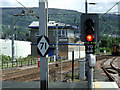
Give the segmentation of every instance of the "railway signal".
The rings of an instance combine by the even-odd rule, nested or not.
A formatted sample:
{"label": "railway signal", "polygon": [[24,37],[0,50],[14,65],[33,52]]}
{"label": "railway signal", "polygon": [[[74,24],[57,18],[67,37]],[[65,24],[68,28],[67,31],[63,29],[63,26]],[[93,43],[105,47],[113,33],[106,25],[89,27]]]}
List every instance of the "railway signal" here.
{"label": "railway signal", "polygon": [[99,20],[98,14],[82,14],[81,17],[81,41],[86,42],[95,42],[99,41],[99,31],[98,28],[99,30],[98,25],[98,18]]}
{"label": "railway signal", "polygon": [[86,41],[92,41],[93,40],[93,36],[91,35],[87,35],[86,39],[88,40]]}

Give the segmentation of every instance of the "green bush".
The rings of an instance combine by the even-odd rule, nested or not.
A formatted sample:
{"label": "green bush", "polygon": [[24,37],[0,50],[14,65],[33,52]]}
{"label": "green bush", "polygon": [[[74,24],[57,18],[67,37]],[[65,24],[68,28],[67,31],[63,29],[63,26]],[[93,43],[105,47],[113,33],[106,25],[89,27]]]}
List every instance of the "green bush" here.
{"label": "green bush", "polygon": [[106,48],[105,47],[101,47],[100,49],[99,47],[100,52],[104,52],[105,49],[106,51]]}
{"label": "green bush", "polygon": [[106,51],[107,52],[111,52],[111,49],[107,47],[108,48],[104,47],[100,47],[102,48],[99,48],[100,52],[104,52],[105,49]]}
{"label": "green bush", "polygon": [[106,48],[107,53],[108,52],[111,52],[111,49],[110,48]]}
{"label": "green bush", "polygon": [[0,58],[1,56],[3,61],[9,61],[13,59],[9,56],[5,55],[2,55],[4,54],[0,55]]}

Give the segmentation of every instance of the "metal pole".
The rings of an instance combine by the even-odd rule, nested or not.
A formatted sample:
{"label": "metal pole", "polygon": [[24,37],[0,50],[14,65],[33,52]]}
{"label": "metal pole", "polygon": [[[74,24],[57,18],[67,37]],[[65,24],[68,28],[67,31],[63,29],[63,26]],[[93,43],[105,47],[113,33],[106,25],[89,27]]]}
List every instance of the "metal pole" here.
{"label": "metal pole", "polygon": [[88,67],[89,65],[88,75],[88,88],[89,90],[93,90],[93,67],[89,64],[92,63],[92,57],[89,53],[88,60],[89,60]]}
{"label": "metal pole", "polygon": [[89,90],[93,90],[93,68],[91,67],[89,67],[89,71],[88,80],[88,86]]}
{"label": "metal pole", "polygon": [[88,81],[88,75],[89,69],[88,65],[89,63],[89,59],[88,58],[89,54],[86,54],[86,66],[85,64],[86,68],[86,74],[85,72],[86,76],[86,77]]}
{"label": "metal pole", "polygon": [[[80,43],[80,28],[79,30],[79,45]],[[80,44],[79,46],[79,60],[80,58]]]}
{"label": "metal pole", "polygon": [[14,17],[12,17],[12,66],[13,68],[14,58]]}
{"label": "metal pole", "polygon": [[[88,58],[89,54],[86,54],[86,76],[88,79],[88,71],[89,73],[88,69],[89,71],[88,62]],[[87,10],[88,12],[87,7],[87,0],[85,0],[85,11],[86,15],[88,13]]]}
{"label": "metal pole", "polygon": [[56,62],[58,59],[58,24],[56,24]]}
{"label": "metal pole", "polygon": [[88,9],[87,6],[87,0],[85,0],[85,13],[87,14]]}
{"label": "metal pole", "polygon": [[72,82],[74,79],[74,51],[72,51]]}
{"label": "metal pole", "polygon": [[[86,64],[87,74],[86,72],[88,79],[88,86],[89,90],[92,90],[93,86],[93,68],[90,68],[89,65],[89,61],[90,57],[89,59],[90,55],[91,54],[86,54]],[[88,11],[87,0],[85,0],[85,13],[88,14]]]}
{"label": "metal pole", "polygon": [[61,57],[61,82],[62,80],[62,55]]}
{"label": "metal pole", "polygon": [[[45,36],[43,35],[47,36],[47,16],[48,12],[47,14],[47,9],[44,9],[47,7],[44,7],[48,5],[46,5],[48,1],[46,0],[39,0],[39,35],[41,36]],[[41,61],[40,62],[40,82],[41,86],[40,84],[41,90],[47,90],[48,89],[48,85],[47,82],[48,84],[47,76],[47,72],[48,68],[47,70],[47,64],[46,57],[40,57]]]}
{"label": "metal pole", "polygon": [[90,54],[86,54],[86,68],[87,70],[86,75],[88,76],[86,76],[88,79],[88,89],[91,90],[93,89],[93,68],[89,66],[91,65],[88,65],[91,63],[88,61],[91,61]]}
{"label": "metal pole", "polygon": [[99,56],[99,42],[97,40],[97,53]]}

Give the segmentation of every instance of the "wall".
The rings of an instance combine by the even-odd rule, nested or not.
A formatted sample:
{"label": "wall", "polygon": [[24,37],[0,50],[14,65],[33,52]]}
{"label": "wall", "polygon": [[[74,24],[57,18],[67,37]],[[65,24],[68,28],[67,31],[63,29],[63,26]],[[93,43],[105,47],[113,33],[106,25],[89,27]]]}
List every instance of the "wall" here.
{"label": "wall", "polygon": [[85,46],[80,46],[80,53],[79,50],[79,46],[74,46],[76,45],[73,46],[69,45],[68,49],[69,47],[68,54],[68,59],[71,60],[72,60],[72,51],[74,51],[74,59],[78,59],[79,58],[79,54],[80,54],[80,58],[84,58],[85,56]]}
{"label": "wall", "polygon": [[[15,48],[14,46],[15,50],[15,56],[17,57],[21,57],[19,56],[24,57],[28,57],[26,56],[31,55],[31,42],[23,41],[16,41],[15,39],[14,44]],[[13,57],[12,56],[12,42],[13,41],[9,40],[0,39],[0,53],[4,54],[5,55]]]}

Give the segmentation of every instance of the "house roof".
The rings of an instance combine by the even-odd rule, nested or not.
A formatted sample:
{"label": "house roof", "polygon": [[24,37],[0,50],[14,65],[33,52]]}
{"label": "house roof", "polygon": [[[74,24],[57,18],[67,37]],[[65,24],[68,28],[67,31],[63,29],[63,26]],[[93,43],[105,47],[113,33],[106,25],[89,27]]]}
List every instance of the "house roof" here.
{"label": "house roof", "polygon": [[[61,29],[61,28],[68,29],[77,29],[79,27],[75,26],[71,26],[70,24],[61,23],[53,21],[49,21],[48,24],[48,28],[51,29],[49,28],[53,29],[57,27],[55,26],[58,25],[58,28]],[[37,29],[39,28],[39,21],[33,21],[29,26],[28,28]]]}

